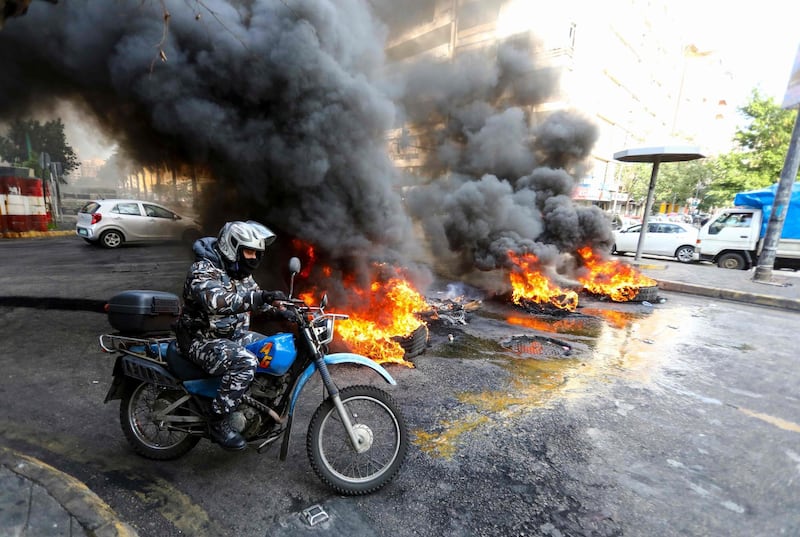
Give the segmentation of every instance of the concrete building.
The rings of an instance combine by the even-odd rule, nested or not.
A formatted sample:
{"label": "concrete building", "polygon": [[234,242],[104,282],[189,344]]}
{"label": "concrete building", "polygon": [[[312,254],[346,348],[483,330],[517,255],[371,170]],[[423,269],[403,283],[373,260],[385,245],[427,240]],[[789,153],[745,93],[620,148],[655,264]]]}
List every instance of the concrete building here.
{"label": "concrete building", "polygon": [[[539,62],[557,69],[560,75],[560,91],[547,101],[528,108],[529,121],[534,124],[541,115],[558,109],[574,109],[592,118],[601,133],[592,153],[591,166],[580,179],[573,197],[581,203],[594,204],[611,211],[632,207],[621,173],[623,164],[613,161],[613,153],[629,147],[677,143],[699,145],[714,153],[730,150],[731,114],[727,107],[727,92],[731,87],[731,78],[714,52],[701,50],[692,42],[692,36],[683,34],[681,14],[671,10],[671,3],[663,0],[612,0],[604,2],[578,0],[544,3],[527,0],[431,0],[413,3],[419,7],[417,20],[403,28],[394,28],[386,49],[388,61],[400,64],[425,57],[450,60],[467,51],[495,48],[498,43],[512,41],[536,52]],[[390,150],[398,166],[412,169],[418,166],[425,150],[413,129],[402,128],[390,134]]]}

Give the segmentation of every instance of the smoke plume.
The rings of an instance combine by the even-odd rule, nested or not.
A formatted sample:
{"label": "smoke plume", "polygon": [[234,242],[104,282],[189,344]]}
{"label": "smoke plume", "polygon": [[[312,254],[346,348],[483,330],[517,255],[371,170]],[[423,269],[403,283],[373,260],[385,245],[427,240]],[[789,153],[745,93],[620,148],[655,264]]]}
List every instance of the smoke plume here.
{"label": "smoke plume", "polygon": [[[183,0],[69,0],[53,5],[39,3],[0,31],[0,121],[32,113],[66,100],[90,114],[130,159],[144,166],[165,167],[212,178],[202,194],[203,221],[212,233],[227,219],[258,219],[276,231],[287,247],[294,238],[314,247],[319,257],[343,273],[367,280],[375,260],[411,267],[419,283],[426,279],[424,268],[413,266],[425,243],[442,259],[453,260],[453,275],[505,267],[508,252],[531,252],[554,264],[561,253],[608,240],[610,231],[599,210],[575,206],[569,197],[598,133],[588,120],[564,111],[539,118],[535,108],[554,94],[558,74],[533,64],[531,51],[503,45],[491,53],[460,55],[451,63],[419,61],[388,70],[384,50],[388,36],[416,20],[408,12],[433,9],[431,1],[393,2],[386,0],[206,0],[194,3]],[[401,124],[422,129],[427,158],[421,174],[428,178],[402,198],[400,185],[408,183],[389,158],[385,133]],[[426,240],[414,233],[413,219],[422,222]]]}
{"label": "smoke plume", "polygon": [[533,118],[536,106],[557,95],[557,78],[552,70],[535,65],[536,53],[501,44],[494,59],[479,53],[461,55],[448,64],[428,62],[412,65],[401,75],[404,91],[399,99],[407,124],[420,126],[424,145],[430,148],[425,166],[426,174],[435,177],[427,185],[412,190],[408,197],[411,214],[421,221],[435,252],[450,252],[458,261],[456,275],[465,276],[474,269],[486,271],[509,266],[508,252],[536,254],[543,266],[566,270],[569,260],[561,255],[587,245],[596,247],[610,240],[610,230],[607,220],[598,208],[575,206],[571,195],[597,137],[597,128],[579,114],[563,111]]}

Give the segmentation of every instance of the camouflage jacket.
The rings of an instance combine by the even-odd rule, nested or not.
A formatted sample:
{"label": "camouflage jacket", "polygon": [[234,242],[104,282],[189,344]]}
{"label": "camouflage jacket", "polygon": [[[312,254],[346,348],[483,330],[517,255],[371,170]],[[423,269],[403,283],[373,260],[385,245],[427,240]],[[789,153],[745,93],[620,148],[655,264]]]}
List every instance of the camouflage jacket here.
{"label": "camouflage jacket", "polygon": [[187,274],[183,292],[183,307],[179,323],[180,331],[194,339],[209,339],[224,338],[236,340],[240,338],[250,329],[250,311],[266,311],[272,308],[267,304],[263,304],[259,286],[251,276],[239,280],[231,278],[226,272],[223,261],[214,246],[217,239],[213,237],[206,237],[195,242],[193,248],[196,257]]}

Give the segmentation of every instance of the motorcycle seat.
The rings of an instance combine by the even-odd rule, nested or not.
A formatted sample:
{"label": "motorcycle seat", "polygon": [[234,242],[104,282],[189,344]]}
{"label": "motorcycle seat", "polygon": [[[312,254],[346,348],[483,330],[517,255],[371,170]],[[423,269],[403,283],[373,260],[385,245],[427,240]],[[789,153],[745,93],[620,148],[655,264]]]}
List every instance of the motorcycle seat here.
{"label": "motorcycle seat", "polygon": [[183,356],[178,347],[176,341],[172,341],[167,348],[165,359],[169,369],[173,374],[181,380],[191,380],[207,378],[211,378],[215,376],[208,373],[198,366]]}

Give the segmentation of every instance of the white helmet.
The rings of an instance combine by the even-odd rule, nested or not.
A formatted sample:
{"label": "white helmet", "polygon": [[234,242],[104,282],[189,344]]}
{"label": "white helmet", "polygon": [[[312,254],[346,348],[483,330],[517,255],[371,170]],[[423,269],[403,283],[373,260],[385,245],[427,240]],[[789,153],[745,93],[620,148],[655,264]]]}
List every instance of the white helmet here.
{"label": "white helmet", "polygon": [[[225,262],[229,272],[233,276],[239,278],[249,275],[259,265],[266,247],[274,242],[276,235],[265,226],[257,222],[251,220],[246,222],[236,221],[226,223],[220,231],[217,242],[217,247]],[[256,259],[246,259],[243,254],[244,249],[256,251]]]}

